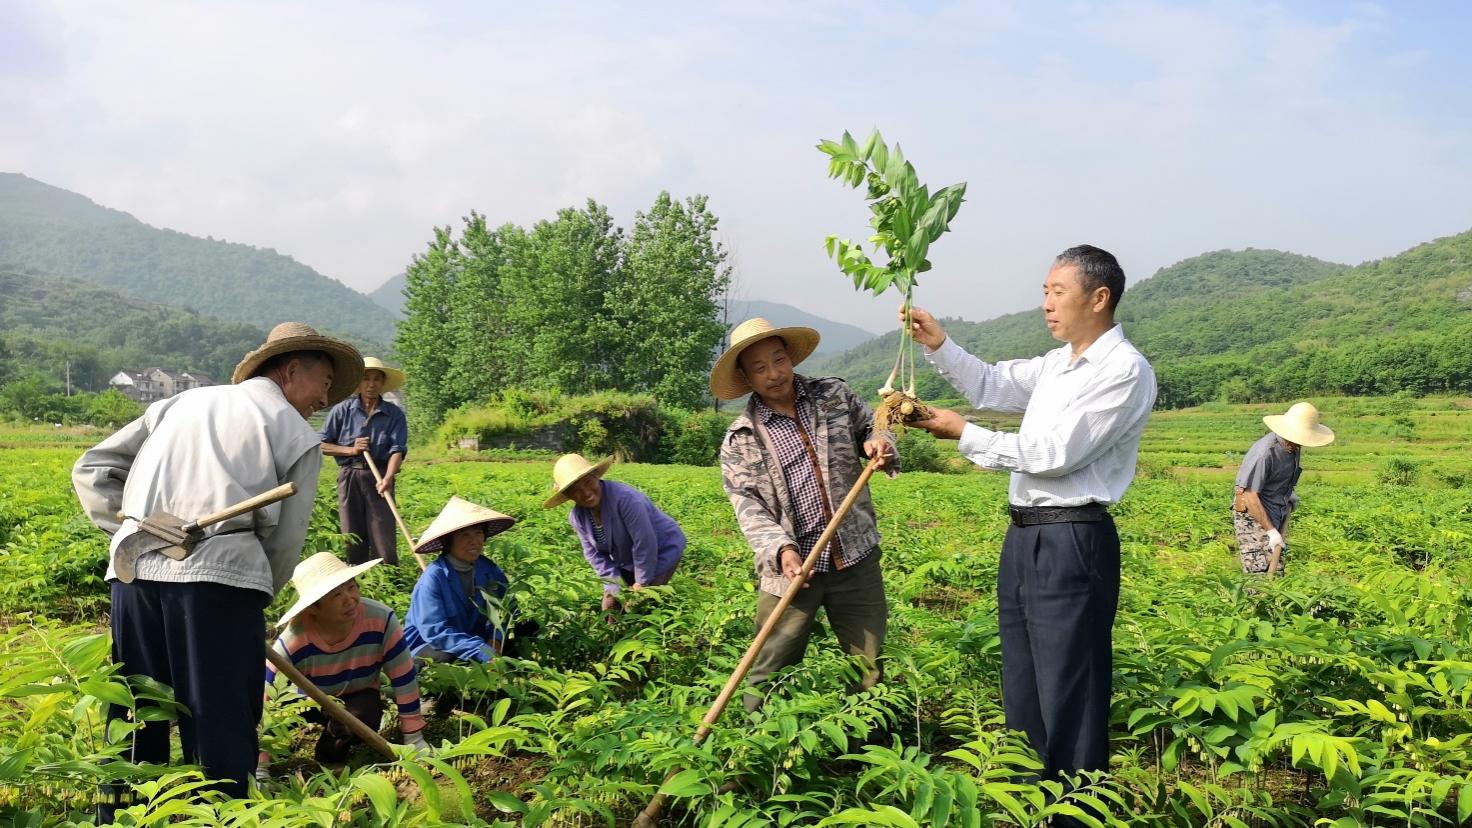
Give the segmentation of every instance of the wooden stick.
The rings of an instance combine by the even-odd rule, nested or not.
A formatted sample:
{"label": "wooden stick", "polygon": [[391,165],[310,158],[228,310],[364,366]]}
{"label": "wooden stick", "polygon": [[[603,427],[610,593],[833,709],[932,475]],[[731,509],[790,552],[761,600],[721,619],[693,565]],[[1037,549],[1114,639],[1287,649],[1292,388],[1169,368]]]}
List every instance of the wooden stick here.
{"label": "wooden stick", "polygon": [[[821,555],[837,531],[838,526],[878,467],[880,456],[875,456],[865,467],[860,476],[828,523],[813,549],[806,558],[798,575],[792,579],[788,589],[767,619],[704,718],[694,737],[695,744],[701,744],[719,718],[782,616],[809,578]],[[632,828],[655,828],[668,798],[664,793],[658,793],[633,821]],[[666,782],[680,771],[677,767],[666,778]]]}
{"label": "wooden stick", "polygon": [[[235,504],[223,510],[200,518],[193,522],[192,528],[203,528],[227,520],[292,496],[298,491],[294,483],[288,482],[261,494]],[[186,526],[186,532],[191,527]]]}
{"label": "wooden stick", "polygon": [[269,644],[266,649],[267,658],[278,671],[286,676],[316,702],[325,713],[346,726],[356,735],[372,748],[389,760],[396,761],[398,757],[388,742],[378,733],[370,728],[350,712],[335,698],[324,692],[299,671],[291,661],[278,652]]}
{"label": "wooden stick", "polygon": [[[411,534],[405,525],[399,513],[395,500],[389,491],[385,489],[382,494],[389,506],[396,523],[403,535],[421,570],[425,572],[426,562],[422,555],[414,550],[415,542]],[[362,454],[378,485],[382,485],[383,479],[371,455],[366,451]]]}

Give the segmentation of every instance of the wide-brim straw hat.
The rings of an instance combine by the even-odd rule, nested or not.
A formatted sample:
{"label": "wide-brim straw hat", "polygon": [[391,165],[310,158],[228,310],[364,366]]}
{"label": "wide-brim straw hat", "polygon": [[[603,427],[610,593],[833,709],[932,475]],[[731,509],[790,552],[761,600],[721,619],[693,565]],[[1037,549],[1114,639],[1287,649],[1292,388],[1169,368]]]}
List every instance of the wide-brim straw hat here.
{"label": "wide-brim straw hat", "polygon": [[316,554],[299,563],[293,572],[292,583],[300,597],[277,622],[277,627],[283,627],[300,613],[310,607],[335,589],[383,561],[376,558],[365,563],[356,565],[348,565],[331,553],[323,551]]}
{"label": "wide-brim straw hat", "polygon": [[1277,435],[1295,444],[1311,447],[1325,446],[1333,442],[1335,435],[1333,431],[1320,423],[1320,413],[1313,404],[1306,402],[1295,403],[1284,415],[1270,415],[1263,417],[1264,424]]}
{"label": "wide-brim straw hat", "polygon": [[713,396],[721,400],[735,399],[752,391],[750,384],[740,375],[738,359],[742,351],[756,343],[773,336],[781,337],[785,341],[787,353],[792,365],[796,366],[813,353],[820,341],[820,333],[812,328],[799,326],[777,327],[764,318],[758,317],[741,323],[731,331],[728,348],[715,363],[710,376],[710,389]]}
{"label": "wide-brim straw hat", "polygon": [[594,475],[601,478],[616,460],[611,456],[596,464],[592,464],[580,454],[573,453],[564,455],[556,461],[552,474],[555,493],[544,504],[544,508],[550,509],[570,500],[566,493],[568,489],[587,476]]}
{"label": "wide-brim straw hat", "polygon": [[386,376],[380,391],[385,393],[397,390],[404,383],[406,376],[403,370],[388,366],[380,359],[376,357],[363,357],[364,374],[369,370],[378,370]]}
{"label": "wide-brim straw hat", "polygon": [[414,552],[425,553],[444,550],[449,536],[460,529],[483,524],[487,538],[509,529],[516,521],[512,517],[453,495],[450,500],[422,535],[414,548]]}
{"label": "wide-brim straw hat", "polygon": [[232,383],[237,384],[255,376],[267,360],[281,354],[297,351],[319,351],[327,353],[334,363],[334,379],[328,393],[329,406],[355,394],[362,376],[364,361],[358,350],[349,343],[319,334],[311,326],[296,322],[284,322],[273,327],[262,346],[248,353],[236,367],[232,376]]}

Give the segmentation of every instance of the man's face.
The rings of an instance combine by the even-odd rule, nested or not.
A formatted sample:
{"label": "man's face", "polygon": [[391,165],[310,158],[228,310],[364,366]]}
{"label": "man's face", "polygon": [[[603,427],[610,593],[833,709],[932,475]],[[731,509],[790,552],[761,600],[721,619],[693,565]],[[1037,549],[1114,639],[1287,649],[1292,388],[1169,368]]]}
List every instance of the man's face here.
{"label": "man's face", "polygon": [[579,480],[566,490],[566,494],[575,504],[591,510],[597,508],[601,502],[601,489],[600,480],[592,474]]}
{"label": "man's face", "polygon": [[767,403],[786,403],[794,399],[793,368],[784,343],[780,337],[772,336],[748,347],[738,356],[738,366],[755,392]]}
{"label": "man's face", "polygon": [[376,369],[367,369],[364,374],[358,390],[360,395],[371,400],[379,398],[385,381],[385,373]]}
{"label": "man's face", "polygon": [[1055,339],[1072,343],[1091,328],[1095,314],[1107,308],[1107,289],[1102,287],[1091,290],[1085,289],[1077,265],[1065,264],[1056,266],[1050,270],[1045,281],[1042,307],[1047,326]]}
{"label": "man's face", "polygon": [[339,586],[320,599],[304,612],[319,625],[333,627],[343,626],[355,620],[360,600],[360,591],[355,579]]}
{"label": "man's face", "polygon": [[449,554],[456,559],[467,562],[472,561],[481,555],[486,539],[484,526],[476,525],[458,530],[451,536],[449,544]]}
{"label": "man's face", "polygon": [[282,371],[282,390],[289,403],[307,420],[313,413],[328,406],[328,395],[334,379],[334,368],[331,360],[322,360],[309,367],[303,361],[293,359]]}
{"label": "man's face", "polygon": [[1283,438],[1280,434],[1278,438],[1284,450],[1291,454],[1298,453],[1300,449],[1300,445]]}

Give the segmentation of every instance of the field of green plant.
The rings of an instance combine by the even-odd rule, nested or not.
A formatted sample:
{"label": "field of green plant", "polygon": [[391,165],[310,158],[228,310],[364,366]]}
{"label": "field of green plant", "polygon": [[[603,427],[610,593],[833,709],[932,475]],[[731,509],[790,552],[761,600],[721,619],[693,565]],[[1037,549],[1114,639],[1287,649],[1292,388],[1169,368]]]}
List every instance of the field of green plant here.
{"label": "field of green plant", "polygon": [[[672,587],[643,593],[615,627],[597,612],[598,589],[560,510],[542,511],[550,463],[410,460],[399,482],[400,504],[412,529],[424,527],[452,493],[494,506],[520,521],[487,547],[512,578],[522,612],[542,623],[525,660],[501,659],[486,667],[435,666],[421,676],[427,690],[464,695],[462,710],[430,718],[435,757],[381,766],[368,754],[339,774],[319,770],[310,760],[314,728],[302,726],[300,702],[283,686],[271,695],[262,737],[277,758],[273,787],[256,799],[220,802],[190,797],[197,775],[118,763],[102,732],[102,703],[157,699],[164,690],[128,682],[107,664],[104,538],[78,513],[66,472],[96,433],[0,429],[0,825],[88,825],[87,806],[99,778],[133,779],[148,799],[124,819],[133,825],[625,825],[661,785],[674,798],[664,824],[693,826],[826,825],[936,826],[1037,825],[1053,814],[1074,814],[1089,824],[1165,826],[1455,825],[1472,813],[1472,513],[1471,400],[1385,398],[1323,401],[1325,419],[1341,436],[1333,446],[1307,453],[1286,578],[1248,581],[1238,572],[1228,513],[1233,469],[1274,406],[1224,406],[1155,414],[1145,437],[1138,480],[1115,513],[1123,541],[1124,578],[1116,636],[1111,772],[1068,792],[1026,781],[1036,763],[1021,738],[1002,729],[994,582],[1005,517],[1005,477],[992,474],[910,474],[874,483],[892,611],[885,682],[861,696],[840,693],[851,670],[825,631],[757,715],[731,709],[704,745],[689,742],[697,722],[754,632],[751,562],[713,468],[624,464],[610,475],[641,488],[685,526],[691,546]],[[364,594],[404,609],[417,569],[408,556],[399,568],[378,567],[362,579]],[[337,546],[335,507],[325,473],[306,554]],[[288,589],[269,617],[295,598]]]}

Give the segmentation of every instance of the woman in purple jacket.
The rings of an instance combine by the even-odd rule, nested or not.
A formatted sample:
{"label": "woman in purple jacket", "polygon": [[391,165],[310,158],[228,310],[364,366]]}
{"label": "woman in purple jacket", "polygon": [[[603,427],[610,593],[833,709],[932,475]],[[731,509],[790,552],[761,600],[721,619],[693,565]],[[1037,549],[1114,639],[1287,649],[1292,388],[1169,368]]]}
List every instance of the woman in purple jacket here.
{"label": "woman in purple jacket", "polygon": [[621,583],[634,590],[667,584],[680,562],[686,543],[684,534],[676,522],[654,505],[646,495],[629,485],[601,479],[614,461],[611,456],[595,466],[579,454],[566,454],[557,461],[552,471],[556,493],[543,505],[550,509],[570,500],[575,504],[569,515],[569,522],[580,540],[584,556],[604,583],[603,612],[614,609]]}

